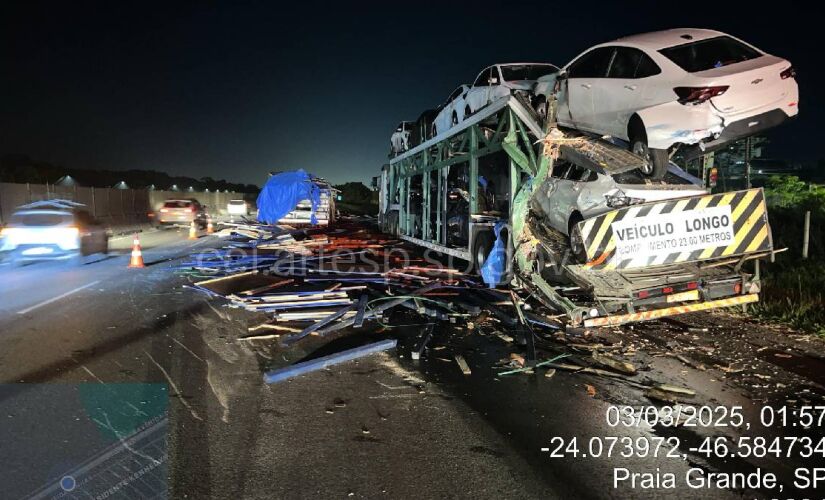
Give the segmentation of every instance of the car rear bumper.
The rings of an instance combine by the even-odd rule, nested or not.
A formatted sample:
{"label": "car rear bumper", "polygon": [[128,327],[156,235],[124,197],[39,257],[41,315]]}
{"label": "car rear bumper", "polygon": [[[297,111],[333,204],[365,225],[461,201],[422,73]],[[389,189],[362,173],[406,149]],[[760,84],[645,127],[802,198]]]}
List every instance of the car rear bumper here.
{"label": "car rear bumper", "polygon": [[171,217],[159,217],[156,222],[161,225],[176,225],[174,224],[188,225],[192,223],[195,218],[191,216]]}
{"label": "car rear bumper", "polygon": [[783,109],[778,108],[735,121],[725,126],[720,135],[716,138],[685,147],[681,150],[686,160],[694,159],[707,153],[721,149],[730,142],[748,137],[765,131],[781,124],[792,117],[786,113]]}
{"label": "car rear bumper", "polygon": [[67,259],[79,254],[80,249],[64,249],[56,244],[27,244],[18,246],[9,252],[11,259],[18,261],[51,260]]}

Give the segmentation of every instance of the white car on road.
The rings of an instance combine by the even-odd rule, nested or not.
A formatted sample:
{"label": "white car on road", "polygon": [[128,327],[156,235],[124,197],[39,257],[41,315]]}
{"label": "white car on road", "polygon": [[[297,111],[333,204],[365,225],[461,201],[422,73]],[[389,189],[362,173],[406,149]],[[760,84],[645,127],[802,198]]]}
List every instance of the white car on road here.
{"label": "white car on road", "polygon": [[730,142],[771,128],[798,113],[798,89],[794,69],[787,60],[773,56],[727,34],[706,29],[674,29],[630,36],[593,47],[574,59],[557,75],[545,78],[536,85],[535,93],[548,96],[555,89],[558,101],[557,120],[560,125],[603,135],[609,135],[628,141],[633,152],[651,157],[645,174],[660,177],[667,167],[669,149],[679,145],[693,145],[685,152],[687,157],[694,157]]}
{"label": "white car on road", "polygon": [[465,97],[470,88],[467,84],[462,84],[452,92],[446,101],[441,107],[433,122],[432,137],[434,137],[440,133],[447,130],[463,121],[466,106]]}
{"label": "white car on road", "polygon": [[510,95],[517,91],[523,91],[528,94],[532,93],[537,80],[542,77],[560,71],[557,66],[545,63],[512,63],[508,64],[496,64],[484,69],[477,77],[472,86],[465,95],[464,119],[490,103],[502,97]]}
{"label": "white car on road", "polygon": [[36,202],[19,207],[12,215],[6,226],[0,232],[0,256],[8,256],[11,262],[16,263],[38,260],[70,260],[81,264],[85,256],[97,253],[108,253],[109,230],[90,215],[83,204],[65,200],[49,200]]}
{"label": "white car on road", "polygon": [[249,204],[245,200],[241,199],[230,200],[227,204],[227,213],[231,216],[246,216],[250,215]]}

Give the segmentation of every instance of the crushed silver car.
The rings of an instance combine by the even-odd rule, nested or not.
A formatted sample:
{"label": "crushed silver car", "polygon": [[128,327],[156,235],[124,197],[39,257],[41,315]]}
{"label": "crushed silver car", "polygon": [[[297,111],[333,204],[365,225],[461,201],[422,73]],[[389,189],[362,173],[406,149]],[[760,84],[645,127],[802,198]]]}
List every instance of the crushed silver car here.
{"label": "crushed silver car", "polygon": [[534,194],[530,207],[550,227],[568,236],[572,252],[578,258],[583,260],[584,250],[575,227],[581,221],[625,206],[705,194],[707,190],[701,186],[701,181],[671,163],[664,177],[659,180],[654,180],[644,174],[643,169],[647,160],[633,154],[621,147],[602,140],[582,137],[559,146],[559,157],[554,162],[553,169],[545,182]]}

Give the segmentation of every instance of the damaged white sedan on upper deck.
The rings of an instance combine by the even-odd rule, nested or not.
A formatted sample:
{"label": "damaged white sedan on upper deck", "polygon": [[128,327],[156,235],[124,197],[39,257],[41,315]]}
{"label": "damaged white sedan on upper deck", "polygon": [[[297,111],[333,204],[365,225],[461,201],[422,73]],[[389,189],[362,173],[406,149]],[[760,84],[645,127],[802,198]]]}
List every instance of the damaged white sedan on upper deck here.
{"label": "damaged white sedan on upper deck", "polygon": [[631,150],[639,154],[650,154],[650,164],[646,173],[658,177],[664,174],[668,163],[668,153],[674,146],[691,145],[691,150],[685,151],[687,157],[694,157],[730,142],[771,128],[798,113],[798,90],[794,69],[787,60],[770,55],[738,39],[717,31],[698,29],[674,29],[625,37],[588,49],[556,74],[540,79],[535,90],[538,101],[555,93],[558,103],[557,120],[560,125],[598,134],[609,135],[629,141]]}

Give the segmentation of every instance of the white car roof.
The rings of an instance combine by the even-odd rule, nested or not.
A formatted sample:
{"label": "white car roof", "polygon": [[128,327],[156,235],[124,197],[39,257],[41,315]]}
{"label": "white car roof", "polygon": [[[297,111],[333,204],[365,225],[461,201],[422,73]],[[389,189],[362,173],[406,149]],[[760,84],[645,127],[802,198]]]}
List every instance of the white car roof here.
{"label": "white car roof", "polygon": [[14,215],[35,215],[40,214],[63,215],[72,216],[73,214],[72,212],[64,210],[58,210],[36,209],[26,209],[24,210],[19,210],[14,212]]}
{"label": "white car roof", "polygon": [[691,28],[679,28],[632,35],[620,38],[608,43],[597,45],[600,46],[606,46],[619,44],[629,46],[654,50],[658,50],[695,41],[712,38],[720,36],[725,36],[726,34],[715,30]]}
{"label": "white car roof", "polygon": [[528,65],[551,66],[555,66],[554,64],[545,62],[514,62],[510,63],[499,63],[495,65],[500,66],[516,66]]}

